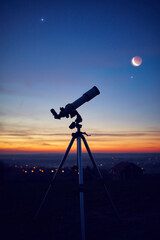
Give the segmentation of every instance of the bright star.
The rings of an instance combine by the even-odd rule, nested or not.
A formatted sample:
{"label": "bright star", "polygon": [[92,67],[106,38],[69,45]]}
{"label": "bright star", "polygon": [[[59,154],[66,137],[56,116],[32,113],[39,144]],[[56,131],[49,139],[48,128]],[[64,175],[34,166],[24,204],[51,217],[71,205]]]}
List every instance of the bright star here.
{"label": "bright star", "polygon": [[41,22],[44,22],[44,18],[41,18]]}

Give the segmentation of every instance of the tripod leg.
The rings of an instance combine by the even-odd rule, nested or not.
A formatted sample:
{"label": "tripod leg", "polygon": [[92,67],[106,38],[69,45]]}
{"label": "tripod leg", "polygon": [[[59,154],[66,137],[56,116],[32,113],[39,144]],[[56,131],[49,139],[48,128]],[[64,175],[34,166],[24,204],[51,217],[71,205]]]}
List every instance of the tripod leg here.
{"label": "tripod leg", "polygon": [[118,212],[113,202],[110,194],[104,181],[100,171],[94,159],[89,147],[87,142],[84,136],[82,134],[81,138],[82,136],[83,141],[88,153],[91,160],[93,164],[93,165],[97,171],[98,174],[100,178],[100,180],[102,183],[104,187],[106,193],[113,209],[119,221],[121,222],[121,220]]}
{"label": "tripod leg", "polygon": [[65,161],[72,146],[75,139],[75,137],[72,137],[71,141],[70,142],[63,158],[59,166],[52,179],[51,178],[51,183],[49,184],[48,189],[47,189],[45,194],[37,211],[34,217],[35,221],[36,220],[42,207],[49,192],[58,173],[59,173]]}
{"label": "tripod leg", "polygon": [[81,234],[82,240],[85,240],[85,226],[84,209],[84,198],[83,193],[84,189],[83,184],[83,173],[81,154],[81,138],[82,137],[78,136],[77,141],[77,159],[78,163],[79,177],[79,181],[80,197],[80,207],[81,223]]}

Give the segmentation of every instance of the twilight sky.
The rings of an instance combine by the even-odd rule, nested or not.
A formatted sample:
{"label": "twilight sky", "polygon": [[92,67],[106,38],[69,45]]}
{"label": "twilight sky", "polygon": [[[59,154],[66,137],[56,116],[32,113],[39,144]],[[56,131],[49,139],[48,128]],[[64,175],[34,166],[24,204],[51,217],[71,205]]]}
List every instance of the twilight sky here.
{"label": "twilight sky", "polygon": [[[0,17],[1,26],[0,33],[0,118],[0,153],[17,152],[59,152],[65,150],[70,140],[72,131],[68,127],[74,119],[67,119],[55,120],[50,113],[51,107],[59,112],[59,107],[63,107],[67,104],[72,102],[95,85],[99,88],[101,94],[78,109],[83,118],[83,130],[92,135],[86,138],[92,151],[107,152],[160,152],[160,2],[153,0],[114,0],[98,1],[40,0],[1,0]],[[135,56],[141,56],[143,63],[138,67],[131,66],[131,59]]]}

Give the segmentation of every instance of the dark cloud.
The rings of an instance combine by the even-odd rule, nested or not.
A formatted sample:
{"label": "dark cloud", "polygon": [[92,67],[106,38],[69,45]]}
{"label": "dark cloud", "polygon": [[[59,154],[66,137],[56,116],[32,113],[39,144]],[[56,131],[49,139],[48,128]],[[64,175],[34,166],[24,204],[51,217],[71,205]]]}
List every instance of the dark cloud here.
{"label": "dark cloud", "polygon": [[145,137],[150,136],[160,136],[160,131],[144,131],[138,132],[134,131],[136,132],[131,131],[133,132],[129,132],[123,131],[125,132],[109,133],[95,133],[91,134],[94,136],[98,136],[102,137],[100,136],[104,137],[102,136],[113,137],[138,137],[147,136]]}
{"label": "dark cloud", "polygon": [[53,144],[46,143],[42,143],[39,145],[48,146],[52,146]]}
{"label": "dark cloud", "polygon": [[[0,123],[0,128],[1,136],[10,137],[24,137],[30,139],[35,139],[45,137],[59,136],[64,137],[71,136],[71,133],[65,132],[62,133],[62,129],[56,130],[54,133],[53,129],[49,129],[49,128],[44,131],[43,131],[37,127],[37,128],[30,127],[23,125],[19,125],[13,126],[9,124],[4,124]],[[157,139],[159,136],[160,138],[160,131],[158,128],[157,130],[155,129],[147,131],[127,131],[107,132],[94,132],[93,128],[89,133],[92,137],[100,137],[104,139],[102,140],[106,140],[105,136],[106,137],[111,138],[115,138],[119,137],[119,138],[123,137],[127,138],[131,137],[135,138],[136,137],[151,137]]]}
{"label": "dark cloud", "polygon": [[99,133],[101,134],[97,133],[93,134],[93,136],[101,136],[116,137],[133,137],[137,136],[137,137],[141,136],[145,136],[149,134],[145,133],[139,133],[135,132],[137,133]]}

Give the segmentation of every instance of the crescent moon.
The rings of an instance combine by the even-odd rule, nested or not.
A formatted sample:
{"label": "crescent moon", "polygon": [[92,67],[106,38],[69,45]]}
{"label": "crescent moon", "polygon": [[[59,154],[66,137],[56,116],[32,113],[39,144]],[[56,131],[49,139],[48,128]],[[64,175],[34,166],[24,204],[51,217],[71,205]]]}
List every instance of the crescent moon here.
{"label": "crescent moon", "polygon": [[141,65],[142,61],[142,58],[138,56],[134,56],[136,57],[133,57],[131,61],[132,65],[137,67]]}
{"label": "crescent moon", "polygon": [[134,58],[132,58],[132,63],[134,66],[138,66],[140,65],[136,63]]}

